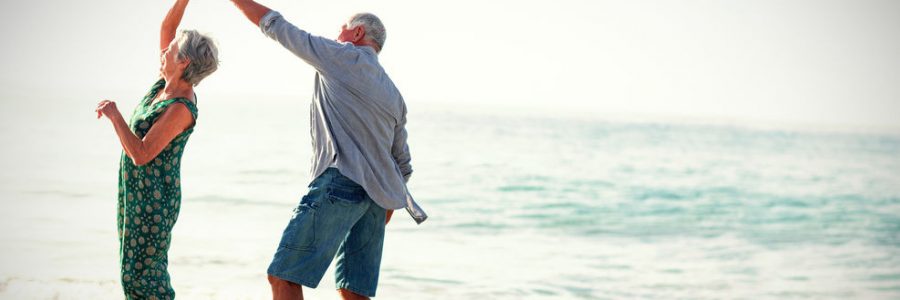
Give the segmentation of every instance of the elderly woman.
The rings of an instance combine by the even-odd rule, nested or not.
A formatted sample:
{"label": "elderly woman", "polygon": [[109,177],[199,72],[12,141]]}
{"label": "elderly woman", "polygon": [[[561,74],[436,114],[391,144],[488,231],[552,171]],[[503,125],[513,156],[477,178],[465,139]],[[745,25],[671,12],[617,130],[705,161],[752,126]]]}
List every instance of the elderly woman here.
{"label": "elderly woman", "polygon": [[171,239],[171,231],[178,217],[181,201],[180,159],[197,118],[196,97],[192,88],[218,68],[217,49],[211,39],[192,30],[176,31],[189,0],[178,0],[167,14],[162,24],[160,40],[161,58],[160,77],[136,107],[127,124],[113,101],[105,100],[100,102],[96,110],[97,117],[106,116],[112,123],[124,150],[120,161],[118,204],[118,231],[120,246],[121,281],[127,299],[171,299],[175,296],[167,270],[167,254]]}

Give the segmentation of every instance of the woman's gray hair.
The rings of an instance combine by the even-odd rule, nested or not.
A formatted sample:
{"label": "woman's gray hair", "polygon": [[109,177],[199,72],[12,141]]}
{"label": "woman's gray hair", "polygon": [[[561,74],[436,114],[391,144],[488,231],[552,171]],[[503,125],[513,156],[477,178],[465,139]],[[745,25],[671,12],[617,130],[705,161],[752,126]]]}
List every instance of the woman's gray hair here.
{"label": "woman's gray hair", "polygon": [[353,29],[360,25],[363,25],[365,29],[365,34],[368,39],[374,42],[378,45],[378,51],[380,52],[384,45],[386,38],[386,31],[384,25],[378,17],[371,13],[358,13],[352,17],[348,25],[349,29]]}
{"label": "woman's gray hair", "polygon": [[195,30],[182,30],[177,40],[178,48],[177,60],[181,60],[188,59],[190,62],[183,72],[182,79],[190,83],[195,86],[203,79],[217,70],[218,64],[218,52],[217,47],[211,38],[200,33]]}

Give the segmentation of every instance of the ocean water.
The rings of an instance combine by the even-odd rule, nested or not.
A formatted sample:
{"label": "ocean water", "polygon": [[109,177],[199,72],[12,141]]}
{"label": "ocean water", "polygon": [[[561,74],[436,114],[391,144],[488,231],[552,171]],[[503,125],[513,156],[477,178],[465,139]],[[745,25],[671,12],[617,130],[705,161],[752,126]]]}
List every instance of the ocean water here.
{"label": "ocean water", "polygon": [[[900,134],[833,131],[676,122],[612,120],[599,117],[469,110],[410,102],[409,127],[414,173],[409,187],[431,218],[419,227],[403,212],[398,212],[388,227],[378,299],[900,299]],[[93,102],[72,100],[48,106],[37,103],[7,103],[11,108],[0,112],[0,133],[6,141],[0,163],[0,299],[117,299],[119,295],[115,217],[117,160],[120,148],[107,121],[92,119]],[[307,100],[279,99],[256,106],[237,101],[201,102],[198,126],[187,147],[183,165],[183,209],[173,234],[169,268],[179,299],[268,299],[265,271],[282,230],[309,181],[309,146]],[[336,299],[331,268],[317,289],[304,291],[310,299]],[[126,113],[136,102],[125,100],[118,104]]]}

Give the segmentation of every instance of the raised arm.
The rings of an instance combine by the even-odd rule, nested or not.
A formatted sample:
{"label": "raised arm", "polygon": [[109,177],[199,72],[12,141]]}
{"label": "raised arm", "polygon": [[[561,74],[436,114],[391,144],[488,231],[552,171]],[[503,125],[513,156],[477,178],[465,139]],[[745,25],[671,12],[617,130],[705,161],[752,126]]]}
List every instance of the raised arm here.
{"label": "raised arm", "polygon": [[232,0],[236,7],[256,26],[268,37],[278,42],[284,47],[319,71],[325,73],[331,72],[336,64],[330,63],[338,56],[339,52],[347,49],[343,44],[334,40],[310,34],[289,22],[279,13],[252,0]]}
{"label": "raised arm", "polygon": [[162,23],[160,31],[160,51],[162,52],[166,50],[176,34],[189,0],[177,0],[168,12]]}
{"label": "raised arm", "polygon": [[250,0],[232,0],[233,3],[255,26],[259,26],[260,21],[271,9],[254,1]]}

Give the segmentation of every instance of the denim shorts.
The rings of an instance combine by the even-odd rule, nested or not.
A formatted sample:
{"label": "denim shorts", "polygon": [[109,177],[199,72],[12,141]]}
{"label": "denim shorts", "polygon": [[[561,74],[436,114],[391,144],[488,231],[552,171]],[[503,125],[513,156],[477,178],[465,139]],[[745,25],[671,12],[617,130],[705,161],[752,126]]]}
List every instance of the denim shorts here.
{"label": "denim shorts", "polygon": [[357,294],[374,297],[377,286],[384,239],[386,211],[372,200],[361,186],[340,174],[336,168],[329,168],[310,184],[308,193],[303,197],[283,233],[281,241],[267,272],[270,275],[311,288],[316,288],[332,260],[337,256],[335,275],[337,288],[349,290]]}

